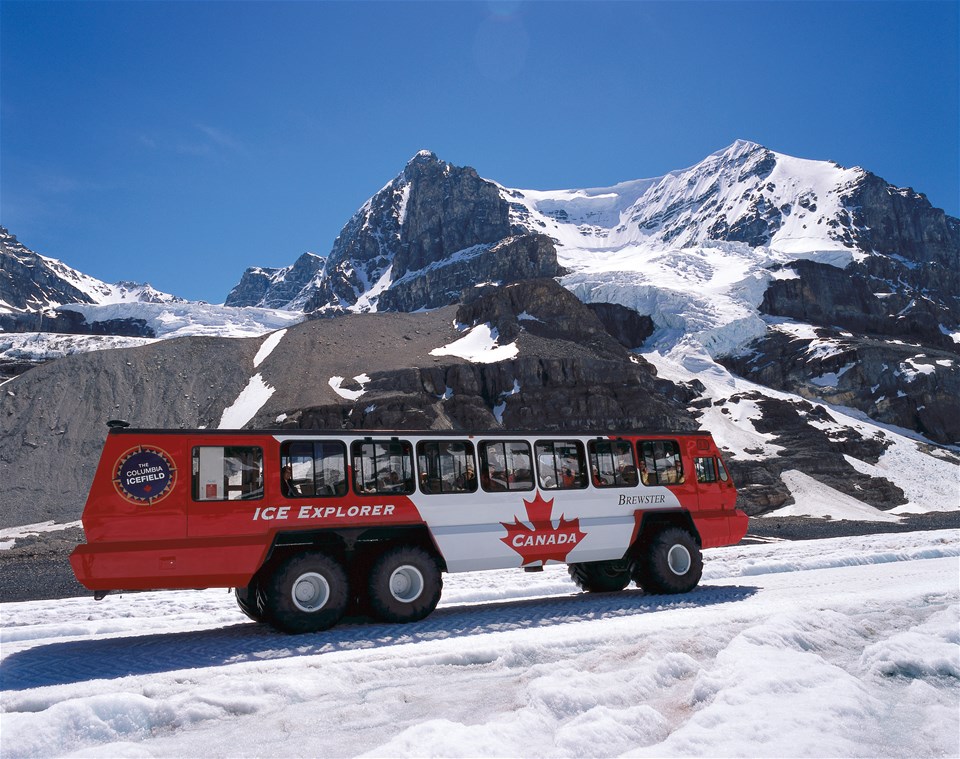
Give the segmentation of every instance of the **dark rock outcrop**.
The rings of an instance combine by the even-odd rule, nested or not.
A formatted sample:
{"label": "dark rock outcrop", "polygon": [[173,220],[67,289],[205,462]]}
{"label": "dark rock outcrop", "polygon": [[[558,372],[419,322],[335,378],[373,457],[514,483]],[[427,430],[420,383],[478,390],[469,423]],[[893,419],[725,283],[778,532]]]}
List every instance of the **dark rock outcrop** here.
{"label": "dark rock outcrop", "polygon": [[765,293],[760,308],[761,312],[825,327],[842,327],[855,332],[890,337],[908,338],[948,350],[957,346],[941,331],[940,324],[952,321],[949,312],[956,297],[946,288],[927,289],[924,295],[903,287],[892,293],[886,284],[881,292],[877,284],[855,265],[844,269],[809,261],[795,261],[789,267],[798,277],[774,280]]}
{"label": "dark rock outcrop", "polygon": [[[471,167],[456,167],[440,160],[432,153],[421,151],[407,165],[402,173],[374,196],[344,227],[334,244],[327,261],[323,279],[303,309],[308,312],[336,313],[356,306],[359,300],[389,273],[390,282],[401,281],[408,272],[434,271],[433,265],[446,261],[454,254],[478,246],[496,244],[511,235],[508,207],[494,184],[482,179]],[[405,302],[408,311],[429,306],[425,303],[410,304],[411,290],[407,289],[405,294],[396,295],[395,302]],[[465,279],[457,287],[448,283],[444,292],[463,289],[474,283]],[[467,274],[467,268],[447,271],[447,279],[451,281],[454,271]],[[368,310],[361,304],[359,310]]]}
{"label": "dark rock outcrop", "polygon": [[18,311],[33,311],[65,303],[94,303],[93,298],[63,277],[64,271],[56,271],[58,262],[41,256],[23,245],[6,229],[0,226],[0,301],[9,308]]}
{"label": "dark rock outcrop", "polygon": [[651,317],[639,314],[635,311],[619,304],[609,303],[589,303],[588,307],[601,321],[609,333],[625,347],[629,349],[635,349],[641,347],[647,339],[653,334],[655,327]]}
{"label": "dark rock outcrop", "polygon": [[800,338],[774,330],[749,346],[749,354],[735,358],[721,359],[722,363],[736,373],[760,384],[831,404],[859,409],[877,421],[920,432],[936,442],[951,444],[960,441],[960,358],[956,353],[889,340],[859,336],[827,328],[817,328],[817,338]]}
{"label": "dark rock outcrop", "polygon": [[859,249],[884,255],[900,257],[925,268],[918,283],[930,287],[939,286],[960,293],[960,220],[949,216],[942,210],[932,206],[924,194],[915,192],[912,188],[896,188],[872,173],[864,172],[863,178],[851,188],[843,199],[851,215],[851,238]]}
{"label": "dark rock outcrop", "polygon": [[794,499],[781,479],[781,474],[788,470],[796,470],[838,491],[883,510],[907,502],[902,490],[885,478],[867,476],[859,472],[844,459],[843,453],[874,464],[889,444],[880,434],[874,438],[865,438],[840,424],[829,434],[823,429],[823,425],[836,422],[824,407],[803,401],[797,402],[776,399],[757,393],[745,393],[728,400],[744,399],[757,404],[763,413],[755,422],[757,432],[771,435],[771,443],[782,448],[777,456],[760,459],[751,459],[733,454],[726,459],[734,481],[738,483],[738,506],[752,516],[793,503]]}
{"label": "dark rock outcrop", "polygon": [[415,271],[409,271],[380,296],[378,307],[380,311],[412,311],[421,308],[433,308],[458,302],[464,289],[488,282],[507,284],[528,279],[559,276],[565,271],[558,265],[554,245],[548,236],[528,235],[510,237],[491,245],[477,245],[447,259],[432,263]]}
{"label": "dark rock outcrop", "polygon": [[153,330],[144,319],[137,318],[121,319],[107,319],[88,322],[83,314],[68,309],[58,310],[47,310],[29,313],[0,314],[0,333],[23,333],[42,332],[84,335],[107,335],[152,338],[156,336]]}
{"label": "dark rock outcrop", "polygon": [[249,267],[243,274],[240,281],[227,296],[224,305],[238,307],[257,307],[296,310],[302,307],[312,295],[315,280],[322,271],[325,263],[325,258],[308,252],[300,256],[292,266],[280,268]]}

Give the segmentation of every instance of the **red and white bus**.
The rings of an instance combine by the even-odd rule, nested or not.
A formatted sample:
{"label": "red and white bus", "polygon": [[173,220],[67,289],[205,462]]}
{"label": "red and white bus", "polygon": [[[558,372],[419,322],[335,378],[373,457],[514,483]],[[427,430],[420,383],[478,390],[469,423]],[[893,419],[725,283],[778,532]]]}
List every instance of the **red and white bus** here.
{"label": "red and white bus", "polygon": [[632,581],[650,593],[683,593],[695,588],[703,571],[701,549],[738,543],[747,531],[747,516],[735,507],[736,491],[712,437],[706,432],[614,434],[366,431],[324,432],[293,430],[238,431],[134,429],[112,422],[83,514],[86,541],[75,549],[70,560],[77,579],[100,599],[110,590],[234,587],[238,604],[247,616],[292,633],[329,629],[350,607],[384,621],[407,622],[424,618],[438,605],[444,573],[515,567],[535,572],[552,563],[566,563],[575,582],[585,591],[621,591]]}

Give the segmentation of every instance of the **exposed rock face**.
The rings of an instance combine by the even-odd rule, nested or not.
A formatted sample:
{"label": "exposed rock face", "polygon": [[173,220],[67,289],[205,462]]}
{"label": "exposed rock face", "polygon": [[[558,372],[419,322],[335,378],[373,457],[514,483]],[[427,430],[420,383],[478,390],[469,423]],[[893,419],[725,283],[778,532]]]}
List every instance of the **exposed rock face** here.
{"label": "exposed rock face", "polygon": [[778,400],[756,393],[745,393],[738,397],[755,402],[764,413],[756,423],[756,431],[773,435],[772,443],[783,448],[777,456],[754,460],[734,455],[727,460],[734,481],[738,483],[738,506],[752,516],[790,504],[795,500],[780,478],[781,473],[788,470],[799,471],[845,494],[881,509],[889,509],[907,501],[902,491],[886,479],[864,475],[852,467],[844,458],[844,453],[872,464],[876,462],[888,444],[882,437],[867,439],[839,425],[828,433],[824,427],[836,422],[823,407],[809,403]]}
{"label": "exposed rock face", "polygon": [[[365,310],[373,304],[361,301],[362,296],[382,280],[384,289],[410,272],[423,270],[469,248],[496,243],[511,235],[508,208],[494,184],[480,178],[473,168],[452,166],[423,150],[409,162],[402,173],[368,201],[343,229],[334,244],[326,265],[322,282],[304,307],[306,311],[336,312],[348,309]],[[429,306],[425,303],[410,304],[410,289],[395,301],[407,303],[409,310]],[[472,281],[461,281],[456,292],[471,285]],[[466,267],[456,271],[465,276],[471,270]],[[454,270],[449,270],[446,279],[451,280]]]}
{"label": "exposed rock face", "polygon": [[877,284],[855,265],[844,269],[808,261],[796,261],[788,267],[799,275],[795,278],[775,280],[765,292],[760,310],[764,313],[827,327],[836,326],[860,333],[913,339],[950,350],[955,344],[939,329],[942,322],[951,320],[946,314],[955,299],[946,288],[937,287],[926,290],[923,294],[903,286],[892,292],[888,283],[880,292]]}
{"label": "exposed rock face", "polygon": [[20,311],[32,311],[63,303],[94,303],[93,298],[62,277],[51,264],[56,263],[37,254],[24,246],[6,229],[0,226],[0,301],[12,309]]}
{"label": "exposed rock face", "polygon": [[610,303],[589,303],[588,307],[601,321],[609,333],[628,349],[635,349],[641,347],[646,340],[654,333],[655,327],[651,317],[639,314],[635,311],[618,304]]}
{"label": "exposed rock face", "polygon": [[[775,328],[749,346],[746,355],[723,360],[734,372],[768,386],[860,410],[879,421],[922,432],[933,440],[947,444],[960,441],[960,347],[945,332],[943,324],[955,324],[960,306],[954,282],[960,254],[949,236],[953,221],[918,203],[917,240],[903,239],[903,246],[918,256],[926,218],[935,230],[930,259],[912,262],[902,255],[875,255],[844,269],[801,260],[789,266],[798,276],[774,281],[764,295],[760,310],[775,317],[785,317],[816,326],[816,337],[799,337]],[[882,195],[895,206],[899,205],[903,197],[895,192]],[[878,279],[878,270],[891,278]],[[954,271],[944,271],[951,260]]]}
{"label": "exposed rock face", "polygon": [[81,313],[69,310],[51,310],[41,312],[9,314],[0,314],[0,332],[9,333],[49,332],[69,334],[100,335],[110,335],[136,337],[155,337],[155,334],[143,319],[107,319],[88,323],[85,316]]}
{"label": "exposed rock face", "polygon": [[473,363],[445,357],[440,365],[371,373],[362,398],[349,408],[339,404],[305,409],[288,417],[287,423],[305,428],[376,427],[407,429],[422,428],[560,430],[696,429],[695,421],[686,408],[696,391],[657,378],[650,364],[628,353],[590,310],[552,280],[521,282],[507,287],[487,287],[470,293],[466,303],[456,310],[456,322],[465,325],[487,324],[498,332],[500,344],[516,343],[520,357],[491,364]]}
{"label": "exposed rock face", "polygon": [[956,353],[889,340],[861,337],[827,328],[817,328],[817,338],[803,338],[775,331],[752,344],[749,355],[722,360],[732,371],[760,384],[840,406],[859,409],[875,420],[920,432],[935,441],[948,444],[960,441],[960,363]]}
{"label": "exposed rock face", "polygon": [[251,267],[244,272],[240,281],[229,294],[224,305],[239,307],[257,307],[299,310],[313,294],[316,279],[323,269],[326,259],[309,252],[299,257],[292,266],[280,268]]}
{"label": "exposed rock face", "polygon": [[564,271],[557,263],[555,246],[547,236],[530,234],[505,239],[492,245],[480,244],[467,249],[448,259],[442,259],[414,271],[409,271],[380,296],[378,308],[383,311],[412,311],[421,308],[433,308],[458,302],[464,289],[485,282],[505,284],[527,279],[558,276]]}
{"label": "exposed rock face", "polygon": [[421,270],[431,264],[445,259],[452,253],[477,245],[497,242],[510,236],[508,209],[495,184],[480,178],[474,169],[467,167],[459,168],[438,159],[432,153],[420,152],[406,167],[402,176],[409,188],[400,230],[400,243],[393,265],[394,278],[403,277],[407,272]]}
{"label": "exposed rock face", "polygon": [[933,286],[960,291],[960,220],[946,215],[942,209],[934,208],[923,194],[914,192],[911,188],[895,188],[876,175],[865,171],[863,179],[852,188],[845,199],[851,214],[851,237],[860,249],[902,258],[925,267],[918,280],[918,286]]}

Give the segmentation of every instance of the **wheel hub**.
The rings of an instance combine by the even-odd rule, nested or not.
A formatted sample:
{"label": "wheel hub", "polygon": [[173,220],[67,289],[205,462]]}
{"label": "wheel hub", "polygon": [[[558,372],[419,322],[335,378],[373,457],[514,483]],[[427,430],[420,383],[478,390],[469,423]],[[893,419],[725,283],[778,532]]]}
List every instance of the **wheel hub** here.
{"label": "wheel hub", "polygon": [[688,549],[684,546],[680,544],[675,544],[669,550],[667,556],[667,564],[671,572],[678,576],[683,576],[689,571],[692,565],[692,558]]}
{"label": "wheel hub", "polygon": [[417,599],[423,592],[425,585],[424,576],[415,566],[405,565],[394,570],[390,577],[389,586],[390,592],[394,599],[407,604]]}
{"label": "wheel hub", "polygon": [[325,606],[330,597],[330,587],[326,578],[318,573],[310,572],[299,576],[292,586],[292,599],[295,606],[302,611],[309,613],[316,612]]}

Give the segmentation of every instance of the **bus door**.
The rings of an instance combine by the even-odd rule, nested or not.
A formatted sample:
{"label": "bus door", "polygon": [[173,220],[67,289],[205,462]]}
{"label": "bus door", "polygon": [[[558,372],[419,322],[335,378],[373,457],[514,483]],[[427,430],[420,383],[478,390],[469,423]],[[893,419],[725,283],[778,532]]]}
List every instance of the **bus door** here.
{"label": "bus door", "polygon": [[734,509],[737,494],[721,457],[707,451],[697,451],[694,460],[694,465],[698,487],[699,506],[701,511],[709,512]]}

